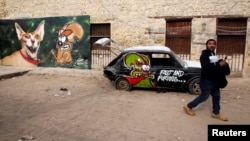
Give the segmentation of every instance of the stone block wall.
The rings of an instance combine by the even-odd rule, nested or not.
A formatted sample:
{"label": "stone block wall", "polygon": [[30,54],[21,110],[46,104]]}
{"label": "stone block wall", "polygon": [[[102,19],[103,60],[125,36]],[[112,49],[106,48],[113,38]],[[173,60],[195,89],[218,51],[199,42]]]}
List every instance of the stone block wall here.
{"label": "stone block wall", "polygon": [[[83,15],[91,15],[91,23],[98,23],[109,22],[112,26],[112,37],[126,46],[134,45],[139,43],[142,44],[164,44],[164,38],[158,35],[152,36],[145,34],[148,30],[146,29],[165,30],[165,21],[164,17],[174,16],[178,17],[179,16],[213,16],[215,17],[219,15],[221,16],[225,15],[240,16],[250,16],[250,4],[249,0],[223,0],[219,1],[215,0],[164,0],[145,0],[141,1],[137,0],[118,0],[120,1],[106,0],[67,0],[21,0],[17,2],[16,0],[3,0],[0,3],[0,18],[14,18],[41,17],[60,16]],[[201,18],[199,22],[205,22],[210,19]],[[192,29],[200,28],[200,26],[193,26]]]}
{"label": "stone block wall", "polygon": [[[156,44],[165,45],[165,27],[166,23],[165,18],[170,17],[193,17],[192,24],[192,35],[191,50],[192,60],[197,60],[201,50],[204,49],[204,43],[209,38],[216,38],[216,18],[221,17],[243,17],[250,18],[250,0],[120,0],[116,1],[112,0],[18,0],[20,1],[12,0],[1,0],[0,5],[0,19],[9,18],[18,18],[62,16],[85,15],[90,15],[90,23],[111,23],[111,38],[120,42],[122,46],[126,47],[140,44],[141,45],[152,45]],[[248,25],[245,60],[244,67],[247,72],[250,72],[250,47],[249,38],[250,40],[249,20]],[[149,30],[157,32],[161,34],[149,34]],[[206,25],[205,32],[201,29],[204,22]]]}

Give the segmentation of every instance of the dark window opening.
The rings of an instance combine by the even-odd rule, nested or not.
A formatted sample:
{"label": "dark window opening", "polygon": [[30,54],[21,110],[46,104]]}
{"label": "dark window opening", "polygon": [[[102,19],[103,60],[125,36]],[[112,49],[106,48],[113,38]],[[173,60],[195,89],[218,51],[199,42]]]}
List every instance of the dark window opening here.
{"label": "dark window opening", "polygon": [[191,49],[191,19],[184,19],[172,20],[168,20],[166,19],[166,41],[165,45],[172,49],[172,50],[178,54],[188,54],[189,56]]}
{"label": "dark window opening", "polygon": [[110,50],[110,48],[106,48],[99,45],[94,45],[95,42],[99,39],[103,38],[107,37],[105,38],[110,38],[111,36],[111,27],[110,23],[91,23],[90,30],[90,35],[91,39],[90,37],[91,49],[94,50]]}

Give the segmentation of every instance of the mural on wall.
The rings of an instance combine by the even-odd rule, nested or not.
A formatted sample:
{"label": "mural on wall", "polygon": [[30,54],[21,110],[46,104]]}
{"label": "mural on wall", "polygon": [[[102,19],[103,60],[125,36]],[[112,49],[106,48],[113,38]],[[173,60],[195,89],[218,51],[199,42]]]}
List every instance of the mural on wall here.
{"label": "mural on wall", "polygon": [[1,58],[0,63],[1,65],[16,66],[28,66],[32,67],[33,66],[37,66],[38,62],[37,58],[37,54],[40,46],[41,41],[43,40],[44,32],[44,21],[42,21],[38,26],[35,31],[31,32],[25,32],[17,22],[15,22],[15,27],[17,35],[17,37],[20,42],[20,49],[16,51],[11,54],[6,56],[2,59]]}
{"label": "mural on wall", "polygon": [[91,69],[91,62],[90,35],[90,16],[69,16],[67,17],[50,17],[44,18],[22,19],[4,20],[0,20],[0,65],[17,66],[24,66],[35,67],[39,66],[44,67],[63,67],[72,68]]}
{"label": "mural on wall", "polygon": [[[56,46],[56,52],[53,48],[51,51],[52,55],[54,56],[56,60],[55,64],[60,66],[61,65],[65,65],[69,64],[71,67],[73,63],[71,52],[73,48],[76,43],[80,42],[84,34],[84,31],[82,27],[79,23],[69,23],[61,27],[63,28],[59,30],[57,43]],[[57,55],[56,53],[57,51]]]}

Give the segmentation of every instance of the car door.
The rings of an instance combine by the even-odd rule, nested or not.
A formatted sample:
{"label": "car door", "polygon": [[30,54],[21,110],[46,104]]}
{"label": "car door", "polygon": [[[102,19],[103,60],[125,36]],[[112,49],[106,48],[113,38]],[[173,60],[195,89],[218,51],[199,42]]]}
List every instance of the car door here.
{"label": "car door", "polygon": [[185,71],[181,65],[178,62],[171,54],[163,53],[155,53],[157,54],[152,54],[151,63],[151,72],[153,75],[153,81],[155,85],[155,87],[158,87],[170,89],[177,89],[182,88],[185,84],[186,83],[185,76],[186,76]]}

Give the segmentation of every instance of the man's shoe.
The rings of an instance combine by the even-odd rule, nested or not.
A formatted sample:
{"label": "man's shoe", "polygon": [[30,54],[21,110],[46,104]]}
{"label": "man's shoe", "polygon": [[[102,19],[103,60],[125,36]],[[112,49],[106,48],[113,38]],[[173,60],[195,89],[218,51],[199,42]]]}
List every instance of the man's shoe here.
{"label": "man's shoe", "polygon": [[225,117],[219,114],[214,114],[213,112],[212,117],[213,118],[214,118],[224,121],[228,121],[228,118]]}
{"label": "man's shoe", "polygon": [[193,109],[191,109],[187,106],[182,107],[184,108],[184,110],[187,114],[191,116],[195,116],[195,113],[191,110]]}

